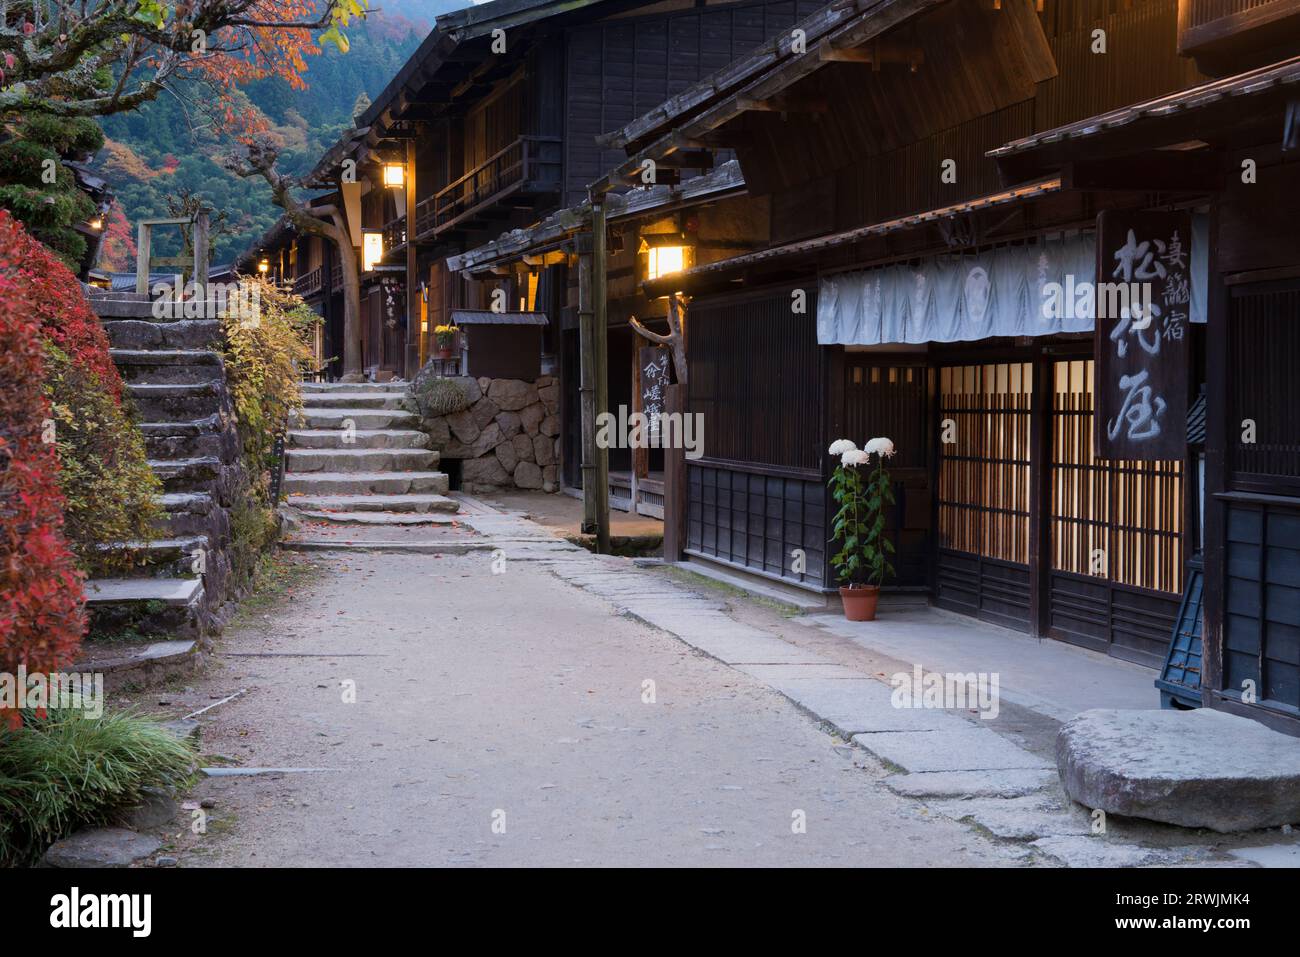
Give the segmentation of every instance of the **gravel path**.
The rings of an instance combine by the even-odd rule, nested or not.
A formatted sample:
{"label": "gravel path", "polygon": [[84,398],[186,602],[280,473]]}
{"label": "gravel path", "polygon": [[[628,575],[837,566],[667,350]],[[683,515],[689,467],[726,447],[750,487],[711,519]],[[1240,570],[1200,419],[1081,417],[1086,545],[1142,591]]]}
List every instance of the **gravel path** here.
{"label": "gravel path", "polygon": [[[215,801],[206,835],[181,840],[181,865],[878,865],[891,866],[1000,865],[1016,863],[1016,853],[879,786],[885,770],[862,752],[838,742],[780,694],[671,637],[614,613],[608,604],[523,560],[496,576],[485,553],[456,556],[353,554],[311,556],[316,572],[290,596],[226,632],[212,668],[190,685],[201,702],[245,687],[249,693],[203,716],[203,751],[251,767],[324,768],[325,772],[206,779],[193,797]],[[654,703],[643,702],[647,680],[654,683]],[[355,704],[343,699],[354,682]]]}

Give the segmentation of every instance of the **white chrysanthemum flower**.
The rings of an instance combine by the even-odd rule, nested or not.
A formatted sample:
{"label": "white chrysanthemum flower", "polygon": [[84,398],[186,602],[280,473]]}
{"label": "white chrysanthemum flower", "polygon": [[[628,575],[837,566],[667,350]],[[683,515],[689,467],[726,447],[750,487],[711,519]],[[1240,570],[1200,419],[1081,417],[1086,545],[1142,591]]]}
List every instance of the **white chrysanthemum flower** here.
{"label": "white chrysanthemum flower", "polygon": [[892,457],[895,453],[895,447],[893,442],[889,438],[883,437],[877,437],[868,441],[865,447],[866,452],[873,454],[878,454],[886,458]]}
{"label": "white chrysanthemum flower", "polygon": [[855,448],[844,452],[841,458],[842,465],[846,467],[864,465],[868,463],[870,459],[869,453]]}
{"label": "white chrysanthemum flower", "polygon": [[830,455],[840,456],[849,451],[855,450],[857,447],[852,441],[845,439],[838,439],[831,444],[828,451]]}

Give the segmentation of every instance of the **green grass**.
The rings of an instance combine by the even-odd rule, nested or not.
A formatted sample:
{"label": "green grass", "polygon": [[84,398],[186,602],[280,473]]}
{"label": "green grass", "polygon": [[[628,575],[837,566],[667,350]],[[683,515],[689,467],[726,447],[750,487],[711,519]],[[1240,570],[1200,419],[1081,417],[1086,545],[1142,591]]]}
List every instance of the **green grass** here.
{"label": "green grass", "polygon": [[691,588],[714,592],[732,598],[743,599],[768,608],[788,618],[800,616],[804,612],[798,606],[749,592],[741,588],[680,567],[665,566],[659,571]]}
{"label": "green grass", "polygon": [[25,711],[20,728],[0,728],[0,866],[22,866],[34,863],[51,843],[80,828],[109,825],[123,811],[137,804],[145,787],[177,788],[186,784],[193,774],[195,753],[191,746],[178,740],[155,721],[126,712],[92,718],[77,710],[52,711],[46,719]]}

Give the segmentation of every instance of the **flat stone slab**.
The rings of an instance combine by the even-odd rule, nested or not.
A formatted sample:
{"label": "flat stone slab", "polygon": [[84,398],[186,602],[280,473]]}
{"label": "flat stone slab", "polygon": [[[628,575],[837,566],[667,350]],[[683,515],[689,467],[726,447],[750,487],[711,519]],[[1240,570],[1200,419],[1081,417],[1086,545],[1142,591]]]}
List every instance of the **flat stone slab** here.
{"label": "flat stone slab", "polygon": [[[835,727],[846,737],[865,737],[874,739],[881,733],[911,731],[932,733],[963,730],[968,726],[963,720],[937,709],[906,709],[893,707],[890,688],[879,681],[863,676],[853,678],[783,677],[768,681],[769,685],[802,707]],[[865,749],[876,752],[874,745],[864,744]]]}
{"label": "flat stone slab", "polygon": [[1089,808],[1188,827],[1202,827],[1224,833],[1300,823],[1300,741],[1246,718],[1206,708],[1189,711],[1163,710],[1093,710],[1082,713],[1062,727],[1055,743],[1060,778],[1069,796]]}
{"label": "flat stone slab", "polygon": [[898,795],[916,798],[968,798],[991,797],[1011,798],[1023,796],[1045,789],[1057,781],[1057,773],[1046,769],[1011,769],[991,771],[953,771],[923,772],[893,775],[885,779],[885,786]]}
{"label": "flat stone slab", "polygon": [[1091,824],[1086,812],[1062,807],[1043,793],[1009,799],[986,798],[937,802],[927,805],[936,813],[960,822],[970,821],[1002,839],[1028,841],[1046,837],[1066,835],[1084,836],[1091,834]]}
{"label": "flat stone slab", "polygon": [[677,636],[688,644],[728,664],[761,663],[789,665],[810,664],[823,664],[825,660],[811,652],[783,641],[766,632],[736,623],[719,612],[710,612],[707,617],[690,616],[694,621],[651,613],[644,616],[645,620]]}
{"label": "flat stone slab", "polygon": [[129,601],[159,601],[171,605],[187,606],[196,599],[203,587],[201,579],[132,578],[128,579],[92,579],[86,583],[85,591],[86,603],[90,605]]}
{"label": "flat stone slab", "polygon": [[1034,847],[1069,867],[1133,867],[1164,862],[1164,856],[1153,850],[1135,845],[1110,842],[1100,835],[1053,835],[1033,841],[1030,846]]}
{"label": "flat stone slab", "polygon": [[[995,732],[963,722],[965,727],[938,730],[897,733],[893,732],[854,735],[853,741],[878,756],[911,772],[1050,768],[1051,764],[1004,739]],[[896,711],[903,713],[927,714],[926,710]],[[930,714],[944,715],[943,712],[931,710]],[[960,720],[949,715],[945,715],[952,720]]]}
{"label": "flat stone slab", "polygon": [[1232,856],[1262,867],[1277,868],[1300,868],[1300,844],[1280,844],[1236,849],[1229,852]]}
{"label": "flat stone slab", "polygon": [[44,857],[44,864],[58,868],[123,868],[156,852],[162,843],[158,838],[121,828],[97,828],[77,832],[57,842],[48,849]]}

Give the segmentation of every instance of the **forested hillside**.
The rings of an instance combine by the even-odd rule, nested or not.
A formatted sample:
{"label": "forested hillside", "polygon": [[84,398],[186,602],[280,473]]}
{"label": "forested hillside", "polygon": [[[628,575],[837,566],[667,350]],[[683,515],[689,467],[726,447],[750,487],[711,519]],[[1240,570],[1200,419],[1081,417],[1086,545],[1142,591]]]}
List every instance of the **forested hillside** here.
{"label": "forested hillside", "polygon": [[[190,193],[215,207],[219,220],[213,242],[215,263],[229,262],[278,218],[280,210],[271,205],[266,184],[260,179],[241,180],[220,167],[219,156],[232,147],[228,138],[214,133],[199,103],[191,101],[192,91],[181,89],[163,96],[136,112],[106,118],[102,123],[107,140],[96,161],[113,188],[119,205],[111,218],[101,268],[133,270],[134,228],[137,219],[172,215],[181,198]],[[351,47],[347,55],[330,48],[308,60],[307,90],[293,90],[279,80],[258,81],[247,88],[248,108],[262,111],[272,127],[269,135],[282,145],[280,169],[291,173],[307,171],[350,123],[359,98],[377,96],[427,34],[436,15],[464,6],[463,0],[371,0],[378,11],[348,30]],[[175,254],[164,239],[160,254]]]}

